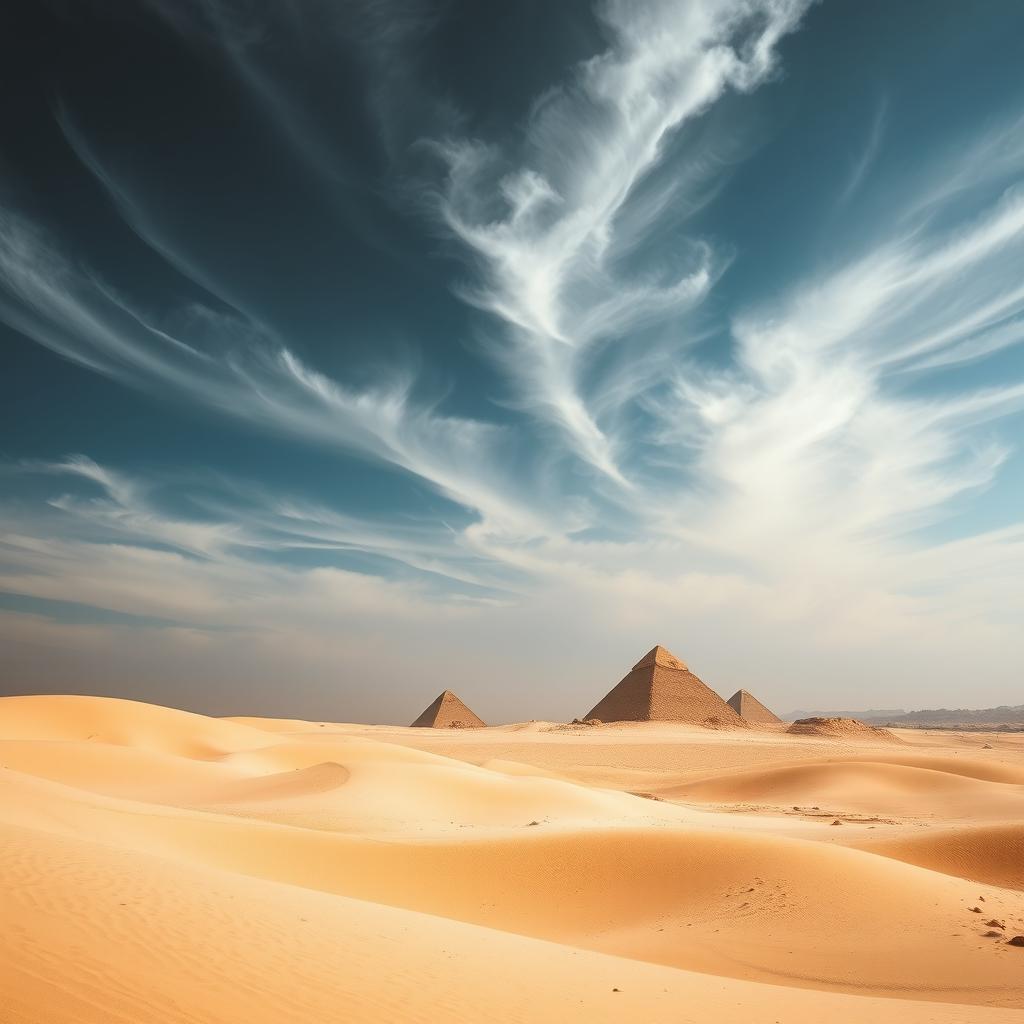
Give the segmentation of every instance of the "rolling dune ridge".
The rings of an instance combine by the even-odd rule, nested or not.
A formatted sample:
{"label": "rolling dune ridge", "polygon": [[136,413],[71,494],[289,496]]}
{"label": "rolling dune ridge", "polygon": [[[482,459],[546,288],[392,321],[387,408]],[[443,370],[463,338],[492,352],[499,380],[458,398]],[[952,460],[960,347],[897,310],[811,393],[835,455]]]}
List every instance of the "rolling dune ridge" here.
{"label": "rolling dune ridge", "polygon": [[131,702],[88,697],[19,697],[0,700],[0,867],[9,915],[0,942],[0,987],[6,994],[4,1024],[83,1022],[701,1020],[860,1021],[871,1018],[932,1022],[1016,1020],[1024,1004],[1024,951],[1005,941],[1024,930],[1024,748],[1015,737],[993,738],[990,751],[926,733],[891,740],[808,737],[752,729],[739,735],[660,723],[563,729],[547,726],[428,730],[249,719],[221,720]]}

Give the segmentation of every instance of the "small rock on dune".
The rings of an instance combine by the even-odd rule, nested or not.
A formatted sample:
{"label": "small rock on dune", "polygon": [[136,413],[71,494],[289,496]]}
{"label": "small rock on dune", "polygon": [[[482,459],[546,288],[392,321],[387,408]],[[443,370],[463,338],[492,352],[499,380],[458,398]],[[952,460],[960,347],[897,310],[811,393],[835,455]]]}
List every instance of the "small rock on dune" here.
{"label": "small rock on dune", "polygon": [[1008,940],[1006,944],[1017,947],[1024,947],[1024,935],[1017,935]]}

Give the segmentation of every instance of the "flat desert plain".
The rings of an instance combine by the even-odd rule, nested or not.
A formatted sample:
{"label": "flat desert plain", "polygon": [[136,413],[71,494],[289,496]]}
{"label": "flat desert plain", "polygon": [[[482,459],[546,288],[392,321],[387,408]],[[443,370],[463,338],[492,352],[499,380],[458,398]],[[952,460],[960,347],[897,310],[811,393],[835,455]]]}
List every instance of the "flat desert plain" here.
{"label": "flat desert plain", "polygon": [[0,1019],[6,1024],[92,1024],[439,1021],[846,1022],[1019,1022],[1024,1004],[1024,949],[1007,941],[1024,932],[1024,736],[906,732],[884,737],[790,735],[781,728],[717,731],[655,723],[579,726],[534,723],[472,730],[412,729],[264,719],[215,719],[146,704],[94,697],[37,696],[0,699]]}

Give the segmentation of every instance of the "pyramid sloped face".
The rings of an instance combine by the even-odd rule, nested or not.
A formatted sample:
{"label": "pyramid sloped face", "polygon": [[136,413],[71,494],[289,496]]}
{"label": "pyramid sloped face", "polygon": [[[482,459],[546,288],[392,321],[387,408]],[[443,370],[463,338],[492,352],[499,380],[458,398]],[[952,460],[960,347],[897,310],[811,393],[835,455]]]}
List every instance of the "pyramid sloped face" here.
{"label": "pyramid sloped face", "polygon": [[411,727],[446,728],[478,728],[485,727],[486,723],[467,707],[458,696],[446,689],[424,711],[413,723]]}
{"label": "pyramid sloped face", "polygon": [[782,720],[750,693],[744,689],[740,689],[729,699],[728,703],[744,720],[753,725],[781,724]]}
{"label": "pyramid sloped face", "polygon": [[707,727],[746,728],[747,724],[734,709],[666,649],[655,648],[584,717],[599,719],[603,722],[624,721],[672,721]]}

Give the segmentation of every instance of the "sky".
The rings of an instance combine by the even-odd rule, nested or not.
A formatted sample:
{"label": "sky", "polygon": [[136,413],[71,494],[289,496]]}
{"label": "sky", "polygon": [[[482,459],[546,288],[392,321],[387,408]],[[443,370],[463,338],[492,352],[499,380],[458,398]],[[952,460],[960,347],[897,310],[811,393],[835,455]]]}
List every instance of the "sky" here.
{"label": "sky", "polygon": [[407,723],[447,686],[489,722],[580,717],[654,644],[666,645],[724,697],[743,686],[775,709],[981,707],[1024,702],[1024,80],[1019,61],[1024,5],[952,0],[615,0],[482,4],[465,0],[18,0],[5,6],[0,53],[0,692],[101,693],[214,713]]}

